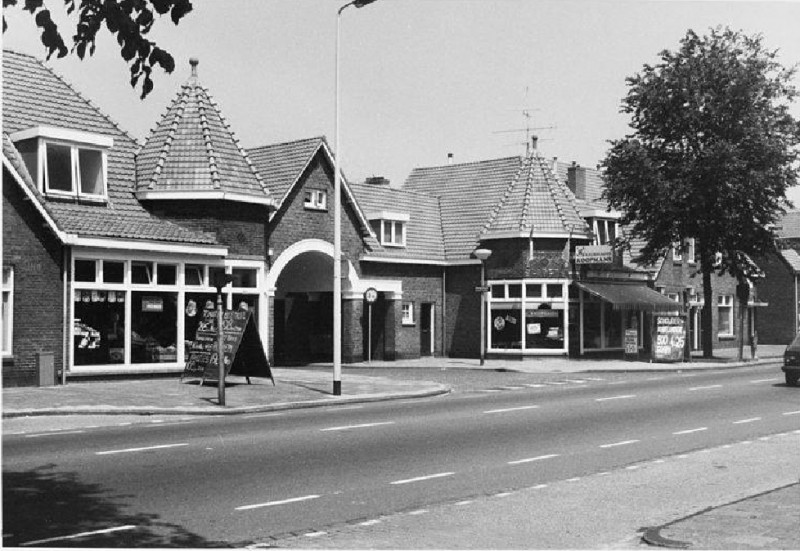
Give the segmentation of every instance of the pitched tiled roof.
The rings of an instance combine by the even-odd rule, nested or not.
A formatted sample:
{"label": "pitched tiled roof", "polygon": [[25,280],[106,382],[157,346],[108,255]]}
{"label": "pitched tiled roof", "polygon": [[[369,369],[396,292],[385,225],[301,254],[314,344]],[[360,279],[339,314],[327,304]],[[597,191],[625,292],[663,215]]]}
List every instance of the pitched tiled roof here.
{"label": "pitched tiled roof", "polygon": [[445,261],[445,254],[442,233],[441,217],[438,199],[429,195],[390,187],[386,185],[362,184],[349,184],[360,206],[367,213],[385,210],[410,215],[406,228],[406,246],[402,248],[396,247],[378,247],[369,253],[369,257],[378,257],[409,260],[413,259],[440,262]]}
{"label": "pitched tiled roof", "polygon": [[497,204],[513,179],[518,176],[523,158],[516,156],[484,161],[414,169],[405,182],[403,188],[409,191],[419,192],[438,197],[440,201],[445,252],[447,260],[468,259],[477,246],[481,229],[486,222],[491,209]]}
{"label": "pitched tiled roof", "polygon": [[273,197],[279,201],[283,198],[324,142],[324,137],[319,136],[310,138],[252,148],[247,149],[248,155]]}
{"label": "pitched tiled roof", "polygon": [[192,75],[182,86],[176,97],[137,155],[137,192],[190,192],[217,191],[266,199],[270,196],[261,179],[206,88],[201,85],[196,75],[196,60],[192,60]]}
{"label": "pitched tiled roof", "polygon": [[800,210],[786,212],[776,224],[777,227],[776,232],[780,238],[800,238]]}
{"label": "pitched tiled roof", "polygon": [[535,151],[523,160],[518,173],[509,183],[501,199],[494,207],[483,229],[482,234],[484,238],[491,238],[493,234],[501,234],[505,232],[514,232],[527,235],[550,234],[589,233],[589,228],[579,214],[574,196],[564,183],[557,180],[551,169],[551,163],[543,158]]}
{"label": "pitched tiled roof", "polygon": [[[108,202],[104,204],[86,204],[60,200],[49,200],[35,193],[50,214],[61,231],[83,237],[132,238],[183,243],[216,244],[211,236],[197,232],[192,232],[152,216],[134,197],[134,153],[139,145],[113,121],[40,61],[34,57],[4,49],[3,56],[3,131],[10,134],[41,125],[88,132],[113,137],[114,143],[108,152]],[[4,138],[4,153],[11,144],[6,144]],[[27,182],[33,189],[33,182]]]}
{"label": "pitched tiled roof", "polygon": [[800,273],[800,255],[796,250],[792,249],[784,249],[780,251],[780,253],[794,271],[796,273]]}

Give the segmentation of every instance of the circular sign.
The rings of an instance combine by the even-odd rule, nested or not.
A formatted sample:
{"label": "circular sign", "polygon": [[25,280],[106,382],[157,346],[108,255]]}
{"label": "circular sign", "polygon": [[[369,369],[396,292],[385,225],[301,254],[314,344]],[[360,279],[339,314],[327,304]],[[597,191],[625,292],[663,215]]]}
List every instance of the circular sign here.
{"label": "circular sign", "polygon": [[365,291],[364,295],[364,299],[365,299],[367,303],[373,303],[377,300],[378,296],[378,291],[374,288],[370,287]]}

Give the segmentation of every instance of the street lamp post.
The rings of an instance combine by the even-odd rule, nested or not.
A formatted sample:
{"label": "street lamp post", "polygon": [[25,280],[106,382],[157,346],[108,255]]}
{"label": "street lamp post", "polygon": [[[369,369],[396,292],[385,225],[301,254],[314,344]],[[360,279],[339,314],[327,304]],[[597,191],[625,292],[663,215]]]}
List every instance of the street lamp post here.
{"label": "street lamp post", "polygon": [[341,254],[341,179],[340,171],[341,153],[339,139],[339,59],[340,21],[342,12],[351,5],[360,8],[376,0],[354,0],[340,7],[337,13],[336,26],[335,69],[335,97],[334,180],[334,264],[333,287],[333,395],[341,395],[341,359],[342,319]]}
{"label": "street lamp post", "polygon": [[486,325],[485,304],[486,300],[485,281],[485,261],[491,256],[492,251],[488,249],[480,248],[474,251],[475,257],[479,259],[481,263],[481,275],[480,282],[481,288],[480,319],[480,365],[483,366],[485,362]]}

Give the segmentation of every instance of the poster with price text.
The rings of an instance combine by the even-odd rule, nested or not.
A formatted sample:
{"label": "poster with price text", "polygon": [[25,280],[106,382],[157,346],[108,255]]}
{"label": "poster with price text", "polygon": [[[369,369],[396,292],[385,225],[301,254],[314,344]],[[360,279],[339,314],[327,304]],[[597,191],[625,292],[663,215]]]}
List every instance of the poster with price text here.
{"label": "poster with price text", "polygon": [[655,344],[653,348],[654,352],[653,358],[655,361],[674,362],[683,360],[686,335],[686,327],[685,318],[681,316],[656,316],[655,325]]}

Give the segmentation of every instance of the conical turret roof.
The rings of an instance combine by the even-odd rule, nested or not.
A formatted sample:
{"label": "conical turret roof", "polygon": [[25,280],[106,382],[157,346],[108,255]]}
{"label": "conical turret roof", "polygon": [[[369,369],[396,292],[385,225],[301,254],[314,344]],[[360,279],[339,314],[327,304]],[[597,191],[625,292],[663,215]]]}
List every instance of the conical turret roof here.
{"label": "conical turret roof", "polygon": [[218,198],[247,202],[272,204],[269,192],[207,89],[200,84],[197,74],[198,61],[193,58],[190,62],[192,69],[191,76],[181,87],[178,93],[136,157],[136,190],[138,199],[179,199],[184,197],[188,199]]}

